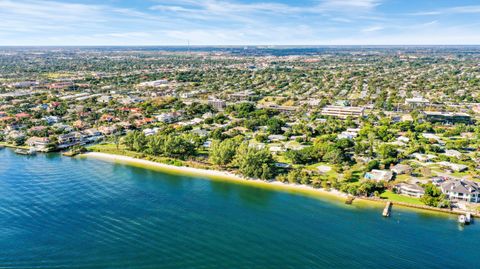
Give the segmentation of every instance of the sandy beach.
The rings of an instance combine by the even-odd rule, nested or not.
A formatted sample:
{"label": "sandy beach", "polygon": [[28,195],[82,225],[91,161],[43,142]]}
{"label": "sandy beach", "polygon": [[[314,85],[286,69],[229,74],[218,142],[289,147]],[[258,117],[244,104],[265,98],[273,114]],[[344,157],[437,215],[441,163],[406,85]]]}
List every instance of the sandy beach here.
{"label": "sandy beach", "polygon": [[328,196],[336,199],[340,201],[346,201],[347,195],[336,190],[328,191],[323,189],[319,189],[304,185],[283,183],[276,181],[266,181],[255,179],[248,179],[238,175],[224,171],[202,169],[183,166],[176,166],[126,156],[95,152],[89,152],[80,155],[78,157],[93,158],[117,163],[121,163],[164,172],[169,173],[195,176],[199,176],[214,180],[230,181],[236,183],[249,185],[257,187],[267,188],[292,193],[297,193],[310,196],[319,196],[323,197]]}
{"label": "sandy beach", "polygon": [[[338,202],[343,205],[349,195],[336,190],[329,191],[305,185],[284,183],[277,181],[265,181],[257,179],[253,179],[247,178],[225,171],[201,169],[183,166],[177,166],[141,159],[120,155],[96,152],[88,152],[77,156],[83,158],[92,158],[117,163],[129,165],[147,169],[154,170],[177,175],[186,175],[198,177],[205,179],[220,181],[227,181],[232,183],[273,190],[301,195],[319,199],[323,198]],[[404,203],[394,202],[395,206],[406,209],[430,214],[441,215],[458,214],[463,212],[447,211],[434,208],[417,206]],[[385,201],[357,197],[354,201],[354,205],[379,208],[383,208]]]}

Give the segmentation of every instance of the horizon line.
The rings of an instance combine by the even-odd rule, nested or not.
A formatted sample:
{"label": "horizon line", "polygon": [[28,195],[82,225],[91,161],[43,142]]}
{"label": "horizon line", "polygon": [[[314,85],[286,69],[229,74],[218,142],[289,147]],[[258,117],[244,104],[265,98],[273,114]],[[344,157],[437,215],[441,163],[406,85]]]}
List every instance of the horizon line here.
{"label": "horizon line", "polygon": [[145,45],[140,44],[124,45],[103,45],[99,44],[81,45],[0,45],[0,48],[11,47],[33,47],[31,48],[40,47],[187,47],[252,47],[303,47],[307,48],[318,47],[443,47],[453,47],[458,46],[471,47],[480,46],[480,42],[479,44],[346,44],[324,45],[321,44],[317,45],[304,45],[300,44],[296,45],[258,45],[254,44],[244,45],[217,45],[213,44],[205,45],[177,45],[173,44],[169,45]]}

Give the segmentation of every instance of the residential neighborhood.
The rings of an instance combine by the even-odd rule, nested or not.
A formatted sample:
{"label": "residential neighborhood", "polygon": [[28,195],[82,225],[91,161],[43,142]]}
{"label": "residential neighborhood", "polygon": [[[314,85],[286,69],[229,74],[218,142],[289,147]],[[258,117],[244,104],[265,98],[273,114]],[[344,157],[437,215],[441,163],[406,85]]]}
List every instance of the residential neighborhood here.
{"label": "residential neighborhood", "polygon": [[[480,56],[468,57],[439,49],[432,54],[421,49],[396,53],[386,50],[345,50],[341,56],[334,51],[312,55],[275,55],[275,52],[258,50],[253,57],[241,55],[235,50],[221,52],[210,51],[179,52],[166,50],[149,52],[115,51],[104,52],[105,60],[84,69],[79,65],[96,51],[68,54],[72,57],[67,59],[63,53],[44,50],[26,52],[2,50],[1,65],[10,67],[2,72],[0,79],[0,140],[3,145],[36,152],[64,152],[82,148],[101,151],[114,148],[120,152],[139,152],[150,158],[169,158],[195,165],[212,165],[221,170],[234,170],[247,177],[308,185],[316,188],[333,189],[356,196],[403,200],[435,207],[461,207],[478,208],[478,189],[480,177],[480,129],[476,123],[480,117],[480,73],[477,62]],[[265,154],[251,167],[242,167],[240,154]],[[40,62],[34,75],[23,72],[31,59]],[[47,57],[54,58],[58,67],[52,72]],[[438,193],[424,192],[433,186]],[[436,58],[435,64],[430,64],[430,57]],[[23,60],[17,60],[18,55],[23,55]]]}

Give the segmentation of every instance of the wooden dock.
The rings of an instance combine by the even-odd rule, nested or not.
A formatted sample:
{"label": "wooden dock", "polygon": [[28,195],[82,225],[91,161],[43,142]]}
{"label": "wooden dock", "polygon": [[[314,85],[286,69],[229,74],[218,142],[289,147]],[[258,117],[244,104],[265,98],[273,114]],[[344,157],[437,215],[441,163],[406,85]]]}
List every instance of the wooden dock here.
{"label": "wooden dock", "polygon": [[385,217],[389,217],[391,212],[392,202],[388,201],[383,211],[382,215]]}

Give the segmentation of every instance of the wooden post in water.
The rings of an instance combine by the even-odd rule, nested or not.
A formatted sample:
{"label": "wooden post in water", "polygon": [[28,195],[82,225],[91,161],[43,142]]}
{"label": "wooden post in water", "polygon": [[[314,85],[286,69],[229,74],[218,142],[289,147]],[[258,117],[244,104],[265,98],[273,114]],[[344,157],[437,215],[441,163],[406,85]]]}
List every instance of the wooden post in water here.
{"label": "wooden post in water", "polygon": [[351,205],[352,204],[354,199],[355,199],[355,196],[348,196],[346,202],[345,200],[345,204]]}
{"label": "wooden post in water", "polygon": [[392,204],[390,201],[388,201],[383,211],[382,215],[385,217],[389,217],[390,215]]}

